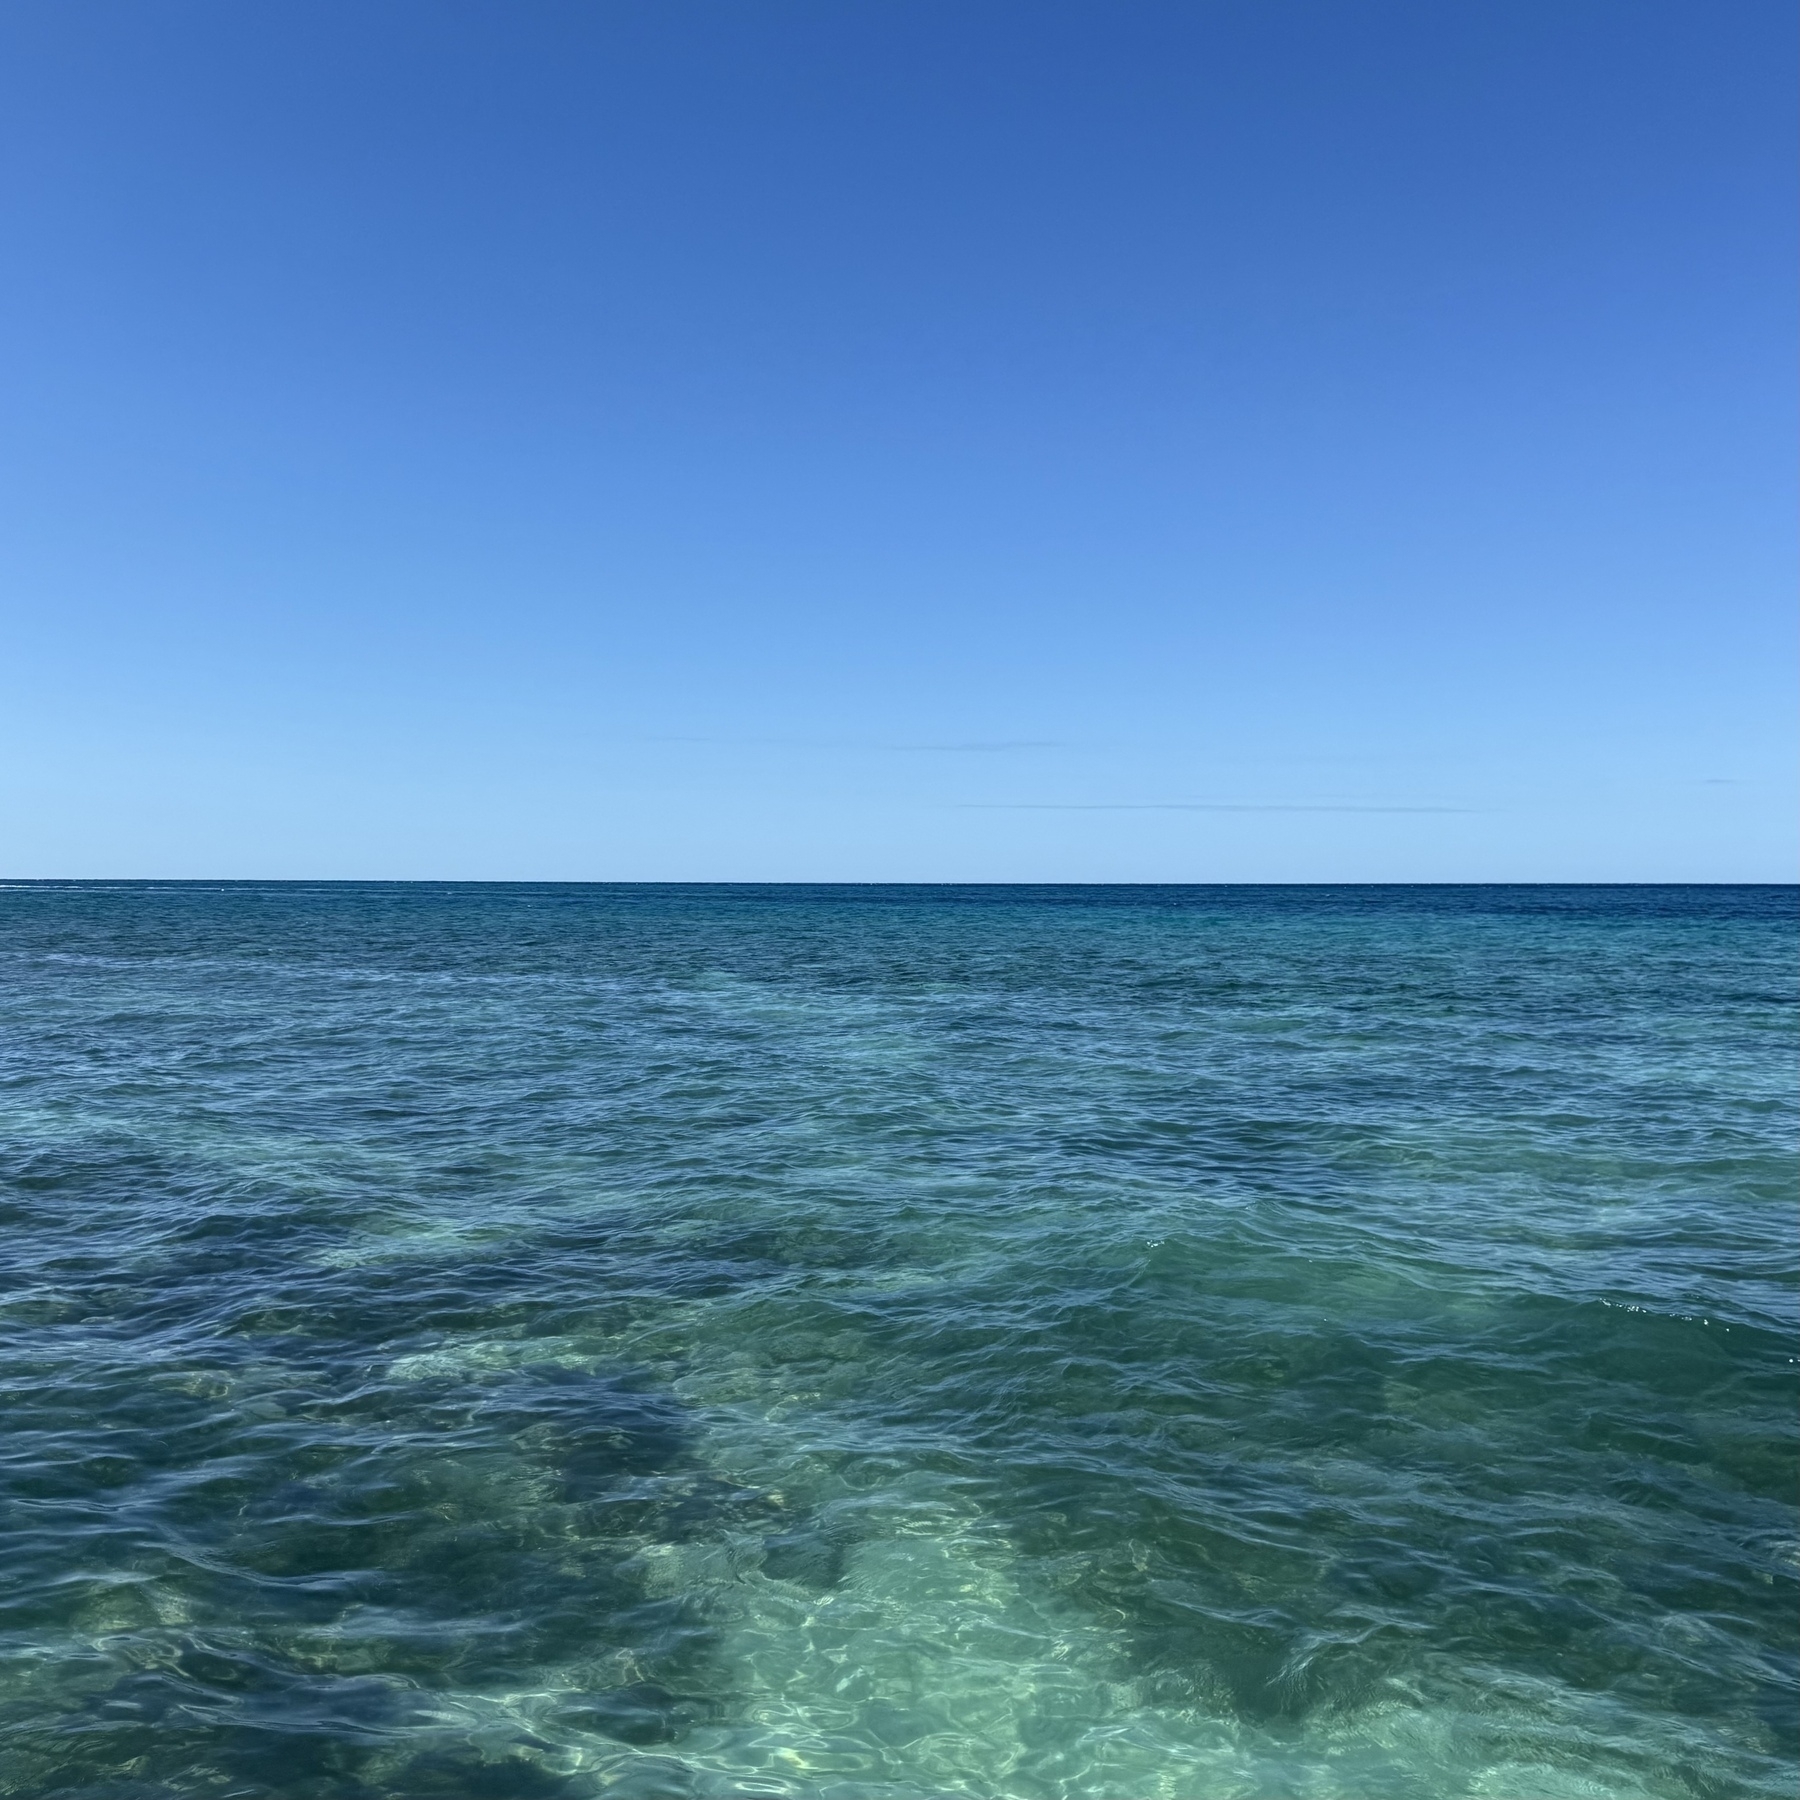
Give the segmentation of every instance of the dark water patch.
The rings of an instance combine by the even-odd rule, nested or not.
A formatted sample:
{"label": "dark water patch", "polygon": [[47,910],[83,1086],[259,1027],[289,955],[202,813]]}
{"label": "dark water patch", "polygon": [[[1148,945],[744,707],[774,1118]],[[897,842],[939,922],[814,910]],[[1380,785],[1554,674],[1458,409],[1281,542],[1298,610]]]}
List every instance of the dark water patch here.
{"label": "dark water patch", "polygon": [[557,1722],[577,1730],[596,1732],[631,1745],[654,1745],[678,1742],[696,1724],[718,1714],[718,1704],[700,1696],[677,1694],[654,1682],[637,1682],[595,1694],[559,1713]]}

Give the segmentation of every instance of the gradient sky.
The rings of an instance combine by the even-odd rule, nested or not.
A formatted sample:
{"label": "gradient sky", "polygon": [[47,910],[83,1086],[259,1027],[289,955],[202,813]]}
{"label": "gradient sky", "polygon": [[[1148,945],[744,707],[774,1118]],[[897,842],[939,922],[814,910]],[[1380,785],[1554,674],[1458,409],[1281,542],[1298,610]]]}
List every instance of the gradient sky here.
{"label": "gradient sky", "polygon": [[928,880],[1788,880],[1796,874],[1794,16],[1788,0],[1317,0],[819,0],[7,0],[0,17],[0,865],[5,875]]}

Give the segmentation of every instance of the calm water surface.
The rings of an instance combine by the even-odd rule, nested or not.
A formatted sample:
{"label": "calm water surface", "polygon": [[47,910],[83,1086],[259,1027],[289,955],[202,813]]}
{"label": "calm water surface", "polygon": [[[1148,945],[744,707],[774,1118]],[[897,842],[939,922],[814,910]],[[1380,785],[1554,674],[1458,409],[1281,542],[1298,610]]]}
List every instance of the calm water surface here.
{"label": "calm water surface", "polygon": [[1794,889],[947,889],[35,884],[0,892],[0,1793],[117,1800],[173,1796],[426,1797],[1370,1797],[1783,1796],[1797,1783],[1797,903]]}

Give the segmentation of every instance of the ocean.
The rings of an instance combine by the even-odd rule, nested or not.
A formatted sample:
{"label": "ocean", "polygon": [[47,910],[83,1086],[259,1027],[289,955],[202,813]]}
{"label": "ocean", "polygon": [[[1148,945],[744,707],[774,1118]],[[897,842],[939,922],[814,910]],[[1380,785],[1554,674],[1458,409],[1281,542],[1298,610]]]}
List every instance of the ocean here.
{"label": "ocean", "polygon": [[0,1793],[91,1800],[429,1800],[1362,1798],[1791,1800],[1800,1779],[1799,892],[1737,887],[811,887],[43,882],[0,892]]}

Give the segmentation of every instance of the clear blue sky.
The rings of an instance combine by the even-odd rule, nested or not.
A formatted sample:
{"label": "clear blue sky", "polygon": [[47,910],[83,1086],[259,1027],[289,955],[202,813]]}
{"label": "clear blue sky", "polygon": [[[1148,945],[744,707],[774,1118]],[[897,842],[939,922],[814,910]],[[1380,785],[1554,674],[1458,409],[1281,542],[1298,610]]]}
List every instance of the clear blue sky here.
{"label": "clear blue sky", "polygon": [[1796,874],[1794,16],[1788,0],[1219,0],[730,0],[10,0],[0,14],[0,873],[26,875],[1085,880],[1790,879]]}

